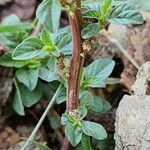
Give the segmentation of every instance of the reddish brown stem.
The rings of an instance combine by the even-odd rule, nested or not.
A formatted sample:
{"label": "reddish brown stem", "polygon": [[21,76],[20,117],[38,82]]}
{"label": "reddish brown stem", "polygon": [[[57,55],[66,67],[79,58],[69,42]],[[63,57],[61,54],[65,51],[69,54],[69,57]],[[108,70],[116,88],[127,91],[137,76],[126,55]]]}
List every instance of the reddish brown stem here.
{"label": "reddish brown stem", "polygon": [[[77,107],[78,109],[79,103],[79,98],[80,80],[80,72],[82,67],[81,66],[82,59],[80,56],[80,55],[82,51],[82,43],[80,34],[81,32],[81,14],[80,12],[81,4],[80,0],[76,0],[76,7],[77,5],[74,15],[69,15],[69,20],[71,28],[72,34],[73,49],[72,56],[70,64],[69,74],[68,83],[68,92],[67,90],[68,95],[66,105],[66,111],[69,113],[73,112]],[[70,150],[71,148],[71,146],[66,136],[64,140],[63,150]]]}
{"label": "reddish brown stem", "polygon": [[[80,60],[81,62],[80,54],[82,50],[81,47],[81,42],[82,44],[80,33],[80,28],[81,30],[80,23],[81,25],[80,18],[81,18],[80,15],[79,9],[77,9],[75,12],[75,14],[73,16],[69,15],[69,20],[72,32],[73,49],[72,56],[70,64],[70,71],[68,81],[68,94],[67,107],[67,111],[69,112],[73,112],[79,105],[78,99],[79,95],[79,91],[80,69]],[[77,4],[78,6],[77,8],[80,8],[80,5],[79,0]]]}

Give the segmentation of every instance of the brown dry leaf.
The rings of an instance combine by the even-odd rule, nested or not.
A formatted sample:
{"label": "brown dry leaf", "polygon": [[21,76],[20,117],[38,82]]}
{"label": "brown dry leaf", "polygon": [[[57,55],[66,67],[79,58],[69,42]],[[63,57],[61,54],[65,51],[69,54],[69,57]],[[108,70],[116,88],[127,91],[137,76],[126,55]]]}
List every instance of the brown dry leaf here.
{"label": "brown dry leaf", "polygon": [[[145,24],[137,26],[131,26],[127,28],[128,38],[129,38],[128,45],[128,51],[133,58],[140,66],[145,62],[150,60],[150,19],[146,19]],[[130,90],[131,89],[131,85],[134,83],[135,79],[135,78],[137,71],[131,63],[123,56],[122,58],[124,65],[124,70],[121,76],[122,81],[125,86]]]}
{"label": "brown dry leaf", "polygon": [[0,150],[6,150],[11,146],[15,144],[20,141],[20,137],[18,133],[17,133],[11,128],[7,126],[6,127],[0,126]]}

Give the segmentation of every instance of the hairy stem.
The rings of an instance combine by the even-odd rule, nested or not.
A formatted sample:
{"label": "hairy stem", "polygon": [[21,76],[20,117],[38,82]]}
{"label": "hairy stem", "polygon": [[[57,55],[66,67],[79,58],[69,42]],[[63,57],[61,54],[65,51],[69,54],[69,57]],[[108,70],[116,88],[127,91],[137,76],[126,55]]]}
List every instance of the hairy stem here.
{"label": "hairy stem", "polygon": [[56,91],[53,97],[47,107],[45,111],[39,121],[31,134],[24,145],[21,150],[26,150],[28,145],[30,144],[30,141],[31,143],[34,138],[41,125],[43,122],[49,111],[52,107],[55,102],[55,100],[61,88],[62,84],[60,84],[60,85]]}

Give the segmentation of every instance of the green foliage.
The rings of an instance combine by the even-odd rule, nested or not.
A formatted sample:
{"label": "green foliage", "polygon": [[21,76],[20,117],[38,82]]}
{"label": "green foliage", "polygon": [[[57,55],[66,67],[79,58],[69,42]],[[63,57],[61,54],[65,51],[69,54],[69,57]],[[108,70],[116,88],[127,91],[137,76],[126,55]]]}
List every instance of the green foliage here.
{"label": "green foliage", "polygon": [[18,69],[16,72],[16,76],[20,82],[24,84],[26,86],[27,86],[30,91],[33,91],[35,88],[37,84],[38,80],[39,68],[32,69],[20,68],[22,69]]}
{"label": "green foliage", "polygon": [[86,28],[83,29],[81,34],[82,36],[82,38],[86,39],[91,37],[100,31],[101,29],[98,23],[93,23],[89,24]]}
{"label": "green foliage", "polygon": [[83,72],[83,76],[81,82],[81,88],[91,87],[95,88],[100,87],[105,87],[106,83],[106,80],[107,78],[111,73],[114,67],[115,63],[113,60],[107,59],[98,59],[96,60],[86,67]]}
{"label": "green foliage", "polygon": [[[82,137],[82,135],[83,133],[88,136],[94,137],[96,139],[101,140],[106,138],[107,136],[107,134],[104,128],[100,124],[88,121],[85,121],[83,120],[87,114],[87,110],[86,107],[82,106],[81,106],[73,113],[75,114],[69,115],[66,113],[62,115],[61,122],[62,125],[65,125],[65,133],[68,139],[73,146],[77,146],[79,144],[79,146],[78,148],[82,146],[86,147],[86,146],[90,147],[90,143],[86,143],[85,145],[84,141],[86,141],[89,140],[84,137],[83,141],[82,140],[81,142]],[[81,141],[80,145],[79,143]]]}
{"label": "green foliage", "polygon": [[90,25],[89,25],[82,30],[82,34],[81,34],[84,39],[86,39],[93,36],[101,30],[103,29],[107,29],[110,23],[115,24],[124,24],[122,25],[131,24],[142,24],[144,20],[141,14],[138,10],[132,3],[128,2],[121,1],[119,2],[115,2],[115,4],[113,0],[104,0],[99,3],[96,3],[86,4],[83,6],[87,9],[86,10],[83,14],[83,17],[88,19],[91,18],[96,19],[98,23],[92,23],[91,21]]}
{"label": "green foliage", "polygon": [[100,140],[107,138],[107,134],[104,128],[100,124],[88,121],[82,121],[82,130],[84,133],[85,134],[94,138]]}
{"label": "green foliage", "polygon": [[82,134],[82,138],[80,142],[75,148],[74,150],[92,150],[92,148],[90,142],[90,137],[86,135],[83,133]]}
{"label": "green foliage", "polygon": [[113,24],[139,24],[143,23],[143,18],[141,14],[139,12],[135,7],[135,6],[129,3],[126,2],[122,3],[124,2],[120,3],[119,3],[115,5],[109,16],[109,17],[108,21]]}
{"label": "green foliage", "polygon": [[28,37],[28,34],[27,30],[31,30],[33,28],[32,24],[28,23],[21,23],[20,19],[16,15],[12,14],[7,17],[2,21],[2,25],[0,25],[1,30],[0,35],[0,43],[6,45],[9,49],[13,49],[14,48],[21,42],[26,38]]}
{"label": "green foliage", "polygon": [[86,91],[82,91],[84,92],[81,92],[80,97],[80,102],[81,106],[85,106],[88,110],[91,109],[91,108],[93,104],[93,99],[94,101],[93,96],[90,92]]}
{"label": "green foliage", "polygon": [[43,0],[43,1],[38,7],[36,13],[36,15],[42,25],[46,28],[51,32],[56,32],[58,31],[60,18],[61,12],[61,8],[60,4],[58,0]]}
{"label": "green foliage", "polygon": [[9,67],[20,68],[27,65],[28,64],[26,60],[16,61],[18,60],[13,60],[12,57],[12,52],[8,52],[4,54],[4,55],[0,57],[0,65],[2,66]]}
{"label": "green foliage", "polygon": [[105,113],[110,110],[111,106],[109,102],[101,98],[94,95],[93,97],[94,99],[93,103],[90,110],[88,110],[92,113],[95,113],[100,114]]}
{"label": "green foliage", "polygon": [[75,145],[79,144],[80,140],[81,142],[82,136],[82,128],[80,126],[72,124],[68,124],[65,129],[65,133],[68,139],[73,146],[77,146]]}
{"label": "green foliage", "polygon": [[[0,28],[0,42],[6,46],[8,50],[4,55],[0,57],[0,65],[14,68],[14,82],[16,90],[12,101],[12,105],[15,111],[20,115],[25,115],[25,107],[30,107],[37,103],[41,98],[42,94],[48,100],[50,100],[61,82],[63,85],[60,90],[58,95],[55,95],[56,104],[60,104],[66,100],[69,89],[67,89],[67,78],[62,76],[59,66],[67,67],[69,66],[64,66],[70,61],[72,50],[72,36],[70,27],[59,28],[60,18],[62,9],[59,0],[43,0],[41,4],[38,7],[36,13],[36,17],[43,27],[42,31],[35,37],[28,36],[34,28],[31,23],[22,23],[16,15],[11,15],[4,19]],[[87,90],[90,88],[104,88],[108,82],[107,79],[112,72],[115,65],[115,61],[108,59],[97,59],[83,69],[80,82],[80,106],[75,110],[63,114],[60,121],[60,117],[53,117],[49,119],[52,128],[57,129],[60,125],[60,123],[65,126],[65,133],[72,146],[74,146],[76,150],[85,149],[92,150],[91,139],[95,139],[94,143],[98,149],[107,149],[104,145],[107,134],[102,125],[82,119],[86,118],[87,114],[92,113],[101,114],[107,112],[111,107],[108,101],[96,96]],[[83,22],[83,29],[81,33],[82,38],[85,39],[89,38],[104,29],[108,29],[110,24],[139,24],[143,23],[143,17],[135,6],[127,1],[101,0],[103,1],[89,1],[91,2],[86,4],[84,0],[83,5],[84,10],[82,16],[86,22]],[[42,150],[47,150],[49,149],[46,145],[39,144],[39,148]],[[65,57],[60,62],[60,56]]]}
{"label": "green foliage", "polygon": [[15,82],[16,92],[13,100],[12,103],[14,110],[20,115],[25,115],[24,110],[24,106],[29,107],[30,107],[39,101],[42,95],[42,89],[40,85],[40,84],[31,92],[30,90],[23,85],[17,82],[17,80],[15,80]]}
{"label": "green foliage", "polygon": [[40,39],[31,37],[31,38],[26,39],[15,48],[15,50],[14,50],[12,55],[14,60],[26,60],[35,58],[38,59],[42,58],[48,54],[49,53],[41,49],[45,46],[44,45]]}
{"label": "green foliage", "polygon": [[92,146],[96,148],[96,150],[109,150],[107,149],[112,150],[114,150],[115,145],[114,136],[113,134],[108,134],[107,139],[103,140],[100,140],[92,139]]}
{"label": "green foliage", "polygon": [[50,120],[50,125],[52,129],[56,129],[60,127],[61,125],[61,123],[60,118],[56,117],[51,117]]}
{"label": "green foliage", "polygon": [[80,98],[80,102],[81,106],[82,106],[86,107],[89,113],[95,113],[100,114],[105,113],[110,110],[111,106],[109,102],[100,97],[98,97],[94,95],[87,91],[83,91],[82,93],[81,91]]}

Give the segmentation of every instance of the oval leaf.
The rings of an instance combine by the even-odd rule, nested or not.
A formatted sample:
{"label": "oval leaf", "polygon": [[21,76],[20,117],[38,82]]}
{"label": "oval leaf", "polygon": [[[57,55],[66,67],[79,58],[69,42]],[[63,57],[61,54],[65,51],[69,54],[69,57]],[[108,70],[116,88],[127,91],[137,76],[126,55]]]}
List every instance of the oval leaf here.
{"label": "oval leaf", "polygon": [[142,14],[138,11],[136,7],[131,3],[125,2],[120,3],[116,4],[111,13],[109,17],[108,21],[113,24],[125,24],[123,25],[130,24],[142,24],[144,21]]}
{"label": "oval leaf", "polygon": [[48,52],[42,50],[43,46],[44,46],[41,40],[37,38],[29,38],[25,40],[20,44],[16,47],[12,55],[14,60],[24,60],[36,58],[41,58],[49,54],[48,53]]}
{"label": "oval leaf", "polygon": [[33,91],[35,88],[37,84],[38,80],[39,69],[38,68],[34,69],[30,69],[22,68],[20,70],[19,68],[16,72],[16,75],[19,81],[25,85],[26,86],[27,86],[30,91]]}
{"label": "oval leaf", "polygon": [[75,145],[79,144],[80,140],[81,142],[82,136],[82,128],[78,126],[72,124],[68,124],[65,129],[65,132],[68,139],[72,145],[73,146],[77,146]]}
{"label": "oval leaf", "polygon": [[107,138],[107,133],[103,126],[97,123],[92,122],[88,121],[82,121],[82,131],[87,135],[99,140],[102,140]]}
{"label": "oval leaf", "polygon": [[61,12],[61,6],[59,2],[59,0],[43,0],[43,1],[38,7],[36,12],[36,16],[39,20],[41,24],[51,32],[57,32],[59,27],[59,23]]}

